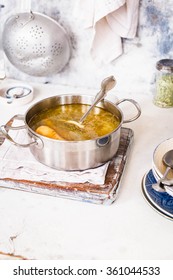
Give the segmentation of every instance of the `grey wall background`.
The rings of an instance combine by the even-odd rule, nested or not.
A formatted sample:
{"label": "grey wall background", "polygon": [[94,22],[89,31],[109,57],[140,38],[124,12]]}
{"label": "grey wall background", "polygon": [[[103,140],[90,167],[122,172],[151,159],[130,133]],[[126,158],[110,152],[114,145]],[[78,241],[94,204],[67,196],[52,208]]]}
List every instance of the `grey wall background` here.
{"label": "grey wall background", "polygon": [[[8,77],[20,79],[28,81],[48,82],[58,84],[68,85],[92,88],[97,88],[102,78],[113,74],[117,79],[117,90],[126,92],[137,91],[135,92],[150,94],[154,82],[155,64],[157,60],[164,58],[173,58],[173,1],[169,0],[167,1],[141,0],[139,10],[139,21],[137,33],[135,39],[123,39],[124,54],[112,63],[100,67],[94,63],[90,55],[91,31],[83,28],[82,23],[74,16],[73,11],[76,0],[53,0],[51,1],[44,0],[40,1],[32,1],[32,10],[43,13],[57,20],[66,30],[69,34],[72,46],[72,56],[67,66],[59,73],[50,77],[39,78],[26,75],[14,68],[5,57],[6,73]],[[10,14],[15,12],[16,7],[19,7],[21,1],[16,0],[1,1],[5,6],[1,15],[1,24]]]}

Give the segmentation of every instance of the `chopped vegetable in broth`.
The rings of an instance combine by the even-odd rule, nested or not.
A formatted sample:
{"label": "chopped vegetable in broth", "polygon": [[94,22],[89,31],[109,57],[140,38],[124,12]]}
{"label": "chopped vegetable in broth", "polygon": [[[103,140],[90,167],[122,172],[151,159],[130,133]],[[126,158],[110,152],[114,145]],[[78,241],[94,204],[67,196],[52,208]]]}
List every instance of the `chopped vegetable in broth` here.
{"label": "chopped vegetable in broth", "polygon": [[110,133],[117,128],[120,123],[120,120],[110,112],[102,108],[97,107],[93,108],[82,124],[83,126],[81,127],[73,123],[74,122],[69,123],[66,121],[75,121],[79,122],[80,119],[88,109],[89,109],[90,105],[80,104],[68,104],[64,105],[59,105],[56,107],[50,109],[46,109],[43,111],[35,115],[30,121],[29,125],[33,130],[42,135],[51,138],[61,140],[76,141],[94,139],[105,135]]}

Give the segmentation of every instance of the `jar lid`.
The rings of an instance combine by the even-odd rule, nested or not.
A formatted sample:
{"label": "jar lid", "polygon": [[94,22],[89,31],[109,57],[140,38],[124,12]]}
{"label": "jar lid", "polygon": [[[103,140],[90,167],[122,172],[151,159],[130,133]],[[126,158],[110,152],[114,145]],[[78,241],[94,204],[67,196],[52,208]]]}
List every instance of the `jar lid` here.
{"label": "jar lid", "polygon": [[159,61],[156,63],[156,66],[157,70],[164,71],[173,72],[173,59],[163,59]]}

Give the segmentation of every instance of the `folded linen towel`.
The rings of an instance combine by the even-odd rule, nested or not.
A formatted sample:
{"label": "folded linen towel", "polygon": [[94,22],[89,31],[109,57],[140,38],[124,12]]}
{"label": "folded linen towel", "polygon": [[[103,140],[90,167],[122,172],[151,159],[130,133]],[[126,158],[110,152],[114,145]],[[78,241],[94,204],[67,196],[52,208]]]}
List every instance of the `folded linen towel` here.
{"label": "folded linen towel", "polygon": [[[36,160],[28,148],[23,148],[17,147],[12,144],[6,139],[0,147],[0,179],[7,178],[11,178],[21,180],[44,181],[53,183],[60,182],[83,183],[88,182],[94,184],[104,184],[105,180],[106,173],[109,165],[109,162],[97,168],[89,169],[82,171],[66,171],[56,170],[43,165]],[[20,130],[18,131],[11,131],[11,135],[16,142],[21,143],[25,143],[27,138],[26,131],[24,130]],[[21,121],[16,120],[13,125],[16,126],[21,125]]]}
{"label": "folded linen towel", "polygon": [[122,38],[134,38],[136,34],[138,19],[138,14],[139,0],[101,0],[92,0],[88,1],[82,0],[78,0],[75,9],[75,14],[84,24],[84,28],[93,28],[93,34],[91,50],[91,54],[96,63],[102,64],[108,63],[112,61],[122,54],[123,50],[122,45]]}

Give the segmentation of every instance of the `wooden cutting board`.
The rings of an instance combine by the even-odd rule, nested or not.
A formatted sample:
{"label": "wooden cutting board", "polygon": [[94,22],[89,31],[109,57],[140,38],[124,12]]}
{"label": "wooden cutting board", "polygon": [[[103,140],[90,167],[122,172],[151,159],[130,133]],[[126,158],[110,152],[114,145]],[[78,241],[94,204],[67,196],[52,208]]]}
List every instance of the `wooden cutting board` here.
{"label": "wooden cutting board", "polygon": [[[18,180],[11,178],[6,178],[0,179],[0,187],[16,190],[18,190],[40,194],[48,195],[82,201],[89,202],[97,204],[110,204],[115,201],[120,187],[120,183],[128,157],[130,149],[134,134],[132,130],[128,128],[121,128],[120,145],[115,157],[111,160],[109,165],[105,179],[105,183],[102,185],[98,184],[84,183],[79,183],[59,182],[55,184],[51,182],[35,181]],[[2,149],[4,140],[3,136],[0,136],[0,143]]]}

